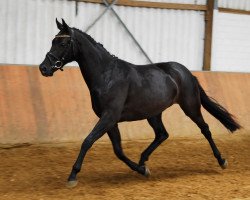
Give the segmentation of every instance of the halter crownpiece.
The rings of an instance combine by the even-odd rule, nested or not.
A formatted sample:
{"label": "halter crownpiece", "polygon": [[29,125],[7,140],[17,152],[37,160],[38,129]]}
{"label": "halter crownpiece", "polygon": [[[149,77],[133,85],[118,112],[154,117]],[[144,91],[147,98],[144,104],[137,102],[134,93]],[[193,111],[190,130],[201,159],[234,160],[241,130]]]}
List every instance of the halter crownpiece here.
{"label": "halter crownpiece", "polygon": [[66,37],[72,37],[69,35],[56,35],[55,38],[60,38],[63,37],[61,38]]}

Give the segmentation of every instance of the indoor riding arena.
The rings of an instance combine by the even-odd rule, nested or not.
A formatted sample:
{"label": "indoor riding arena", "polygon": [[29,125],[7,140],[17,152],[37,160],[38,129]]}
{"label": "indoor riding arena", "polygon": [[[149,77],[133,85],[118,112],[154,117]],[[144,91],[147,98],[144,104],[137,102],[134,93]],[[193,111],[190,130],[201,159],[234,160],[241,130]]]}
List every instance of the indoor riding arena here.
{"label": "indoor riding arena", "polygon": [[[22,199],[43,200],[65,199],[166,200],[250,200],[250,28],[250,0],[113,0],[0,0],[0,7],[0,190],[0,200]],[[181,98],[181,92],[188,92],[188,84],[178,85],[188,80],[188,76],[193,77],[188,70],[199,80],[188,96],[198,98],[198,102],[202,104],[201,111],[206,126],[186,111],[198,108],[187,98]],[[170,95],[171,87],[175,88],[175,96],[168,105],[162,109],[162,123],[156,127],[153,122],[161,104],[161,100],[154,102],[150,100],[156,99],[155,91],[163,91]],[[179,75],[182,68],[167,67],[164,72],[161,66],[170,61],[177,62],[186,67],[187,75]],[[127,83],[120,79],[122,73],[114,74],[118,70],[133,69],[136,75],[127,74]],[[161,78],[150,82],[156,73],[173,84],[162,89]],[[124,95],[123,106],[118,119],[109,113],[118,113],[119,95]],[[133,77],[141,79],[139,90],[133,95]],[[113,92],[117,84],[130,86]],[[133,96],[137,97],[133,105],[133,110],[129,105]],[[98,88],[92,85],[98,80],[103,80]],[[142,73],[143,69],[156,70],[152,73]],[[122,148],[119,144],[119,131],[116,125],[120,128]],[[131,121],[124,117],[128,111]],[[183,113],[183,104],[189,105]],[[104,60],[112,59],[106,66]],[[165,132],[164,138],[156,136]],[[147,117],[136,118],[139,114]],[[169,135],[167,139],[164,125]],[[150,96],[142,97],[144,92]],[[213,111],[215,106],[218,112]]]}

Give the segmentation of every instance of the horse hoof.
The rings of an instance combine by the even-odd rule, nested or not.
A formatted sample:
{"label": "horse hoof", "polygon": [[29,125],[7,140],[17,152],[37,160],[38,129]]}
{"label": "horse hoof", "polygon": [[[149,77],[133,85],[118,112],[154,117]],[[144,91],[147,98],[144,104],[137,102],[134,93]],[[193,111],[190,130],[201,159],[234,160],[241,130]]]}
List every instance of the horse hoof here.
{"label": "horse hoof", "polygon": [[146,166],[144,166],[145,168],[144,176],[147,177],[148,177],[152,174],[151,173],[148,167]]}
{"label": "horse hoof", "polygon": [[68,188],[72,188],[75,187],[78,183],[78,181],[76,180],[72,180],[74,181],[68,181],[66,185]]}
{"label": "horse hoof", "polygon": [[228,167],[228,163],[226,159],[225,159],[223,164],[221,165],[220,165],[222,169],[226,169]]}

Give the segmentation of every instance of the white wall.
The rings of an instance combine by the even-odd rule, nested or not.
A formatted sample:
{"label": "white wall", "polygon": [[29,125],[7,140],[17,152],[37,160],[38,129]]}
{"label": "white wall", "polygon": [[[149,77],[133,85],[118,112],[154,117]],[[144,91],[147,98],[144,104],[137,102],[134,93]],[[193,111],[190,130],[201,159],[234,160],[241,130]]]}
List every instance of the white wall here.
{"label": "white wall", "polygon": [[219,7],[228,8],[235,9],[250,10],[250,1],[248,0],[218,0],[218,5]]}
{"label": "white wall", "polygon": [[244,15],[223,13],[216,10],[214,14],[213,40],[212,47],[212,65],[211,69],[214,71],[231,71],[250,72],[250,15]]}
{"label": "white wall", "polygon": [[[79,28],[85,30],[104,9],[104,5],[85,3],[79,3],[79,13],[77,17],[75,15],[75,3],[71,1],[47,0],[0,0],[0,25],[1,29],[0,34],[0,63],[29,64],[38,64],[43,60],[46,53],[49,50],[51,41],[57,32],[55,22],[56,17],[60,18],[63,17],[71,25]],[[138,8],[115,6],[115,9],[125,23],[147,53],[153,62],[158,62],[174,60],[182,63],[192,70],[201,70],[203,61],[204,25],[204,12],[142,8]],[[125,60],[138,64],[144,64],[148,62],[113,14],[109,11],[89,32],[96,40],[102,43],[112,53]],[[199,2],[204,4],[204,0],[197,1],[193,0],[189,0],[187,3]],[[178,2],[183,3],[184,1]]]}
{"label": "white wall", "polygon": [[[37,65],[43,60],[46,53],[49,49],[53,38],[57,31],[54,19],[63,17],[69,24],[83,30],[87,28],[105,8],[102,4],[79,3],[79,14],[75,17],[75,2],[71,1],[51,0],[0,0],[0,63],[21,64],[32,64]],[[203,65],[204,23],[204,12],[194,11],[173,10],[142,8],[138,8],[115,6],[114,8],[147,53],[153,62],[173,61],[177,61],[185,65],[192,70],[201,70]],[[221,13],[215,10],[214,17],[214,21],[212,51],[212,71],[239,71],[250,72],[250,16],[224,13]],[[130,62],[138,64],[142,64],[149,63],[118,21],[109,10],[105,15],[89,32],[96,40],[104,44],[107,50],[121,58]],[[250,0],[218,0],[219,6],[229,8],[250,10]],[[158,0],[163,2],[178,3],[205,4],[207,0]]]}

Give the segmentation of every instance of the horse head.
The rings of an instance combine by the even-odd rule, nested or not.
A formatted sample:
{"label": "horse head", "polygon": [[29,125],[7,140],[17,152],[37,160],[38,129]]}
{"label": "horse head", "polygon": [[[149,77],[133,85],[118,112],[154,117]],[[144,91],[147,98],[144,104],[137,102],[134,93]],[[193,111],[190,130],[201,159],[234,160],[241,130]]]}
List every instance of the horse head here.
{"label": "horse head", "polygon": [[40,64],[39,68],[43,76],[53,76],[54,72],[58,70],[63,70],[63,66],[68,63],[74,61],[75,57],[74,52],[74,48],[73,29],[67,25],[65,21],[62,18],[62,23],[61,23],[56,19],[57,28],[60,30],[59,32],[52,41],[52,45],[50,50],[46,55],[44,61]]}

